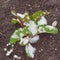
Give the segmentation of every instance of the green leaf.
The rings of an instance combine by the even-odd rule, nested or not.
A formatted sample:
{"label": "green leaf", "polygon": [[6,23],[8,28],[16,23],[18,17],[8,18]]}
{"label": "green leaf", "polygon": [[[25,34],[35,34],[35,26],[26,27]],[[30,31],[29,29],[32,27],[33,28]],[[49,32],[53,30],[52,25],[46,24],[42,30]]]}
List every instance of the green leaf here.
{"label": "green leaf", "polygon": [[38,28],[38,34],[42,33],[46,33],[45,26],[47,25],[39,25]]}
{"label": "green leaf", "polygon": [[34,20],[38,20],[42,15],[48,15],[50,13],[46,11],[45,12],[41,10],[39,11],[38,11],[34,13],[30,16],[30,19],[36,21]]}
{"label": "green leaf", "polygon": [[28,27],[23,27],[25,28],[19,28],[16,30],[15,31],[11,36],[10,38],[10,42],[11,44],[15,44],[16,42],[20,40],[20,35],[21,33],[25,35],[24,36],[28,34],[26,33],[30,33],[28,31]]}
{"label": "green leaf", "polygon": [[10,39],[10,43],[13,44],[14,44],[18,41],[19,41],[20,38],[17,33],[18,31],[19,30],[15,30],[15,32],[11,35]]}
{"label": "green leaf", "polygon": [[18,32],[15,33],[19,36],[20,36],[20,33],[24,34],[25,36],[28,32],[29,34],[28,30],[28,26],[27,26],[23,28],[18,28]]}
{"label": "green leaf", "polygon": [[25,16],[22,18],[21,16],[17,15],[17,18],[22,21],[24,22],[28,22],[30,20],[29,15],[26,11],[25,13],[21,15]]}
{"label": "green leaf", "polygon": [[15,44],[18,40],[19,42],[19,38],[12,38],[11,36],[10,40],[10,44]]}
{"label": "green leaf", "polygon": [[25,36],[28,32],[28,27],[26,27],[28,26],[24,27],[23,32],[23,33]]}
{"label": "green leaf", "polygon": [[18,21],[14,18],[12,18],[11,22],[12,24],[16,24]]}
{"label": "green leaf", "polygon": [[27,22],[30,20],[29,14],[26,12],[25,14],[24,12],[24,16],[23,20]]}
{"label": "green leaf", "polygon": [[53,34],[57,34],[58,33],[58,29],[55,27],[48,25],[40,25],[38,28],[38,32],[41,33],[46,33]]}
{"label": "green leaf", "polygon": [[32,20],[36,20],[38,19],[43,15],[48,15],[50,13],[46,11],[45,12],[40,10],[41,11],[38,11],[34,13],[32,13],[34,14],[30,16],[31,21]]}
{"label": "green leaf", "polygon": [[30,16],[31,20],[35,20],[41,16],[42,16],[43,12],[42,11],[38,11],[34,13],[32,13],[34,14]]}
{"label": "green leaf", "polygon": [[[58,29],[56,27],[50,26],[49,27],[45,27],[46,33],[53,34],[57,34],[58,33]],[[50,28],[51,27],[53,28]]]}
{"label": "green leaf", "polygon": [[23,30],[22,28],[18,28],[17,31],[19,31],[15,33],[19,36],[20,36],[20,32],[21,34]]}

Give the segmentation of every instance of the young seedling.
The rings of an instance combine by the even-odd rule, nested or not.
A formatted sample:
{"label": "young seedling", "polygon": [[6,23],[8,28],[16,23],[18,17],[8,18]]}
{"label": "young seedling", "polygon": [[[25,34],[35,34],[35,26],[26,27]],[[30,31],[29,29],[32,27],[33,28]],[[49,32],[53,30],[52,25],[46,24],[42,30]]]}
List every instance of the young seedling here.
{"label": "young seedling", "polygon": [[[47,21],[45,17],[47,15],[50,13],[46,11],[38,11],[33,14],[30,16],[27,12],[23,14],[17,13],[15,11],[11,11],[11,12],[14,16],[16,16],[17,19],[13,18],[11,22],[12,22],[12,24],[16,24],[16,23],[19,23],[21,26],[21,27],[14,31],[14,33],[11,35],[11,37],[10,37],[10,42],[9,42],[12,45],[16,44],[16,42],[19,42],[20,45],[22,46],[25,46],[25,50],[28,57],[30,57],[30,58],[34,58],[34,54],[36,50],[36,48],[32,47],[31,43],[36,43],[39,40],[39,35],[37,35],[42,33],[57,34],[58,33],[58,29],[55,27],[57,23],[55,22],[52,24],[52,26],[47,24]],[[55,24],[56,23],[56,24]],[[55,24],[55,25],[54,24]],[[8,54],[8,53],[7,54]],[[8,56],[9,56],[9,55]]]}

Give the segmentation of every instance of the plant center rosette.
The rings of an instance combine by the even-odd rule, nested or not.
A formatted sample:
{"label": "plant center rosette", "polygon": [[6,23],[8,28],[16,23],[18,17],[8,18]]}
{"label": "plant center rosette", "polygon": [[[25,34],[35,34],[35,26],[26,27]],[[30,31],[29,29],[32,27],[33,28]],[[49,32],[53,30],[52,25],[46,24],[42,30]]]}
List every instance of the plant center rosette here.
{"label": "plant center rosette", "polygon": [[[36,43],[39,39],[40,41],[39,36],[39,34],[43,33],[56,34],[58,33],[58,29],[55,27],[57,24],[56,20],[55,23],[54,21],[52,25],[48,25],[47,22],[46,18],[44,17],[50,13],[46,11],[45,12],[43,11],[38,11],[34,13],[30,16],[27,12],[23,14],[17,13],[15,11],[11,11],[11,12],[15,17],[16,15],[16,18],[12,18],[11,22],[14,24],[19,23],[21,27],[14,31],[15,32],[11,35],[9,43],[8,42],[7,46],[11,45],[12,47],[13,48],[9,50],[11,51],[7,51],[8,50],[6,48],[4,49],[6,52],[7,50],[6,56],[8,56],[12,53],[14,49],[14,44],[15,46],[16,42],[19,42],[20,45],[25,47],[25,50],[28,57],[33,58],[34,58],[34,54],[36,50],[37,49],[30,44]],[[17,58],[16,55],[15,57]]]}

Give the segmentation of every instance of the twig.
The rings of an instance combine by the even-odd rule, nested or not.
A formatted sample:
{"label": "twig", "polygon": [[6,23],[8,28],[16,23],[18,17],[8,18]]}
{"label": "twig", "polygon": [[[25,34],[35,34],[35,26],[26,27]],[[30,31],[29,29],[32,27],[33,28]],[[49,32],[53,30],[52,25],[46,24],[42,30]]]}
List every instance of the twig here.
{"label": "twig", "polygon": [[22,18],[21,18],[18,16],[17,15],[18,21],[23,29],[24,26],[25,28],[24,22],[22,20]]}

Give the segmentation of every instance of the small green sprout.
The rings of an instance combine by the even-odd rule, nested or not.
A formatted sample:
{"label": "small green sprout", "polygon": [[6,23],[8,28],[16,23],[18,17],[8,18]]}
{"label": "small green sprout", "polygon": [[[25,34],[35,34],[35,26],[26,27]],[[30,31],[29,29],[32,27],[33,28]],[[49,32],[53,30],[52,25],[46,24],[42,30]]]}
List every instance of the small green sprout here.
{"label": "small green sprout", "polygon": [[[41,34],[41,33],[57,34],[58,33],[58,29],[55,27],[57,23],[54,25],[55,22],[53,23],[52,26],[47,24],[47,21],[45,17],[47,15],[50,13],[46,11],[42,11],[42,10],[38,11],[34,13],[31,16],[27,12],[23,14],[17,13],[15,11],[11,11],[11,12],[13,15],[16,16],[17,19],[14,18],[13,17],[11,22],[12,22],[12,24],[20,23],[21,27],[14,31],[14,33],[11,35],[11,37],[10,37],[10,42],[9,43],[12,45],[16,44],[18,41],[21,46],[25,46],[25,50],[28,57],[30,57],[30,58],[34,58],[34,54],[36,50],[34,47],[32,47],[31,43],[37,42],[39,40],[39,36],[38,37],[36,35]],[[54,26],[53,26],[54,25]],[[36,41],[35,41],[36,40]]]}
{"label": "small green sprout", "polygon": [[17,19],[13,18],[12,17],[11,23],[14,24],[18,23]]}

